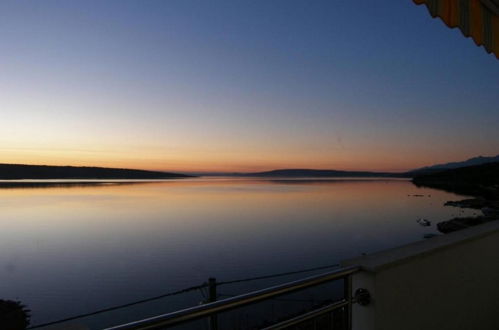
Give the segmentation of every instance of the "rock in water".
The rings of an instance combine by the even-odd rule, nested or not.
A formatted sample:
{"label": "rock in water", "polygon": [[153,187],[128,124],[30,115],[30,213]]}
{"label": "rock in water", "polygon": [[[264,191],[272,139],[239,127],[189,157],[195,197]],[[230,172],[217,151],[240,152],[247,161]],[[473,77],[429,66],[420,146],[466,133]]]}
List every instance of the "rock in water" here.
{"label": "rock in water", "polygon": [[499,218],[499,209],[487,207],[485,207],[481,209],[481,210],[484,215],[488,217],[494,217]]}
{"label": "rock in water", "polygon": [[422,226],[429,226],[431,225],[431,221],[428,220],[423,218],[421,218],[417,220],[417,223],[421,225]]}

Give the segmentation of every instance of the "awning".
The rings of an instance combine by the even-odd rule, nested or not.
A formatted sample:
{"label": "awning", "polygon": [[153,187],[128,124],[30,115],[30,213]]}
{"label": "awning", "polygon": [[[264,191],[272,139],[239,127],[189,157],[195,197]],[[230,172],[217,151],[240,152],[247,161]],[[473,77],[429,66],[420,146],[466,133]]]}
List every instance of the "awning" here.
{"label": "awning", "polygon": [[439,16],[449,28],[459,28],[466,37],[471,37],[478,46],[483,46],[488,53],[494,53],[499,60],[499,0],[413,0],[417,5],[425,4],[433,18]]}

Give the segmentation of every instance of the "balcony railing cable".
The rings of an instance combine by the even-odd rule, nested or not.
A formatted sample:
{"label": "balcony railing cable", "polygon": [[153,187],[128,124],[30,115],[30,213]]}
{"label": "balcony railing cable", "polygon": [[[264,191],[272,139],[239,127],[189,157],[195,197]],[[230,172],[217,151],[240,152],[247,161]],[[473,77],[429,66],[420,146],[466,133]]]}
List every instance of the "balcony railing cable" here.
{"label": "balcony railing cable", "polygon": [[345,280],[345,298],[326,306],[320,310],[301,315],[281,325],[272,326],[268,329],[283,329],[291,323],[296,325],[303,320],[315,317],[334,310],[345,307],[347,315],[347,326],[344,328],[348,330],[351,323],[351,304],[358,302],[357,296],[352,297],[351,290],[351,275],[359,271],[360,266],[349,266],[351,267],[340,268],[330,272],[313,276],[236,296],[170,313],[159,315],[145,319],[128,323],[109,328],[106,330],[159,329],[174,326],[208,317],[210,322],[210,329],[216,329],[216,319],[218,314],[251,304],[270,299],[332,281],[341,279]]}
{"label": "balcony railing cable", "polygon": [[[193,291],[200,290],[202,295],[204,296],[203,289],[209,288],[210,284],[206,282],[200,285],[193,286],[175,291],[166,293],[152,297],[147,298],[124,304],[114,306],[102,309],[87,313],[84,313],[57,320],[35,325],[27,328],[28,329],[35,329],[58,324],[104,313],[114,311],[149,302],[165,298],[182,294]],[[334,264],[298,270],[253,277],[224,281],[216,282],[216,286],[219,286],[232,284],[252,281],[268,279],[287,276],[304,273],[339,267],[339,264]]]}

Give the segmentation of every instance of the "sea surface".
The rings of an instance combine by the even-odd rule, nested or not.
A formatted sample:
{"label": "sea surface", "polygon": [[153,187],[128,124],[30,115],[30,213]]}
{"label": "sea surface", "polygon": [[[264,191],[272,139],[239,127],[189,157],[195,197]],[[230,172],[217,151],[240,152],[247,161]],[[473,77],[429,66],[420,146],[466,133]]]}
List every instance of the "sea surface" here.
{"label": "sea surface", "polygon": [[[424,239],[424,234],[438,234],[435,223],[460,215],[472,215],[475,211],[443,206],[444,202],[465,197],[441,191],[414,186],[410,181],[397,179],[311,179],[275,180],[213,177],[151,182],[84,182],[67,184],[56,180],[41,185],[35,182],[0,182],[0,298],[19,300],[32,311],[32,325],[39,324],[126,303],[201,284],[213,276],[219,282],[336,264],[341,260]],[[72,321],[94,329],[198,304],[205,299],[205,292],[195,290],[188,293]],[[219,295],[223,297],[314,274],[314,272],[264,280],[250,281],[220,288]],[[431,220],[431,226],[425,228],[416,222],[421,218]]]}

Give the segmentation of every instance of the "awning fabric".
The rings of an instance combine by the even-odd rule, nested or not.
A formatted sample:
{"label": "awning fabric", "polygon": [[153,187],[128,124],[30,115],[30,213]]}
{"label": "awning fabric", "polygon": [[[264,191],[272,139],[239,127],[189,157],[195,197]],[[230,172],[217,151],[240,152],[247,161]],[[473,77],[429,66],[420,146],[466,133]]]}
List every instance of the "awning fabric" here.
{"label": "awning fabric", "polygon": [[494,53],[499,60],[499,0],[412,0],[419,5],[425,4],[432,17],[440,17],[449,28],[459,28],[466,37],[471,37],[478,46],[483,46],[488,53]]}

